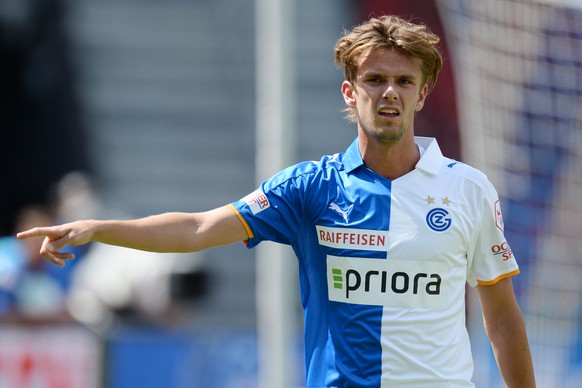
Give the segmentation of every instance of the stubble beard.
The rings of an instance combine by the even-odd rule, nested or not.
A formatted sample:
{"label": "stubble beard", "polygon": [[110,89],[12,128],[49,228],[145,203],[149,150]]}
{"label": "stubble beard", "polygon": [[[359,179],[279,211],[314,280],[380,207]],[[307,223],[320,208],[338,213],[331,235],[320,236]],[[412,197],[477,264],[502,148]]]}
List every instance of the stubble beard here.
{"label": "stubble beard", "polygon": [[386,130],[377,127],[372,129],[366,128],[364,126],[363,130],[367,135],[375,140],[379,144],[383,146],[389,146],[397,144],[402,140],[409,129],[410,125],[407,127],[401,126],[397,127],[398,131],[394,131],[393,128]]}

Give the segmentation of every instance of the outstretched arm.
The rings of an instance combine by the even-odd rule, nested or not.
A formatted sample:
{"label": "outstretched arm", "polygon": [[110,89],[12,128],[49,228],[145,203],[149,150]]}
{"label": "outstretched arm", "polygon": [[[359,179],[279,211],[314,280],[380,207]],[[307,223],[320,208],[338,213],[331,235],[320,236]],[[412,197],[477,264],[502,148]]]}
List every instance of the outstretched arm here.
{"label": "outstretched arm", "polygon": [[496,360],[502,375],[508,387],[535,387],[535,381],[533,365],[531,357],[524,319],[515,297],[511,278],[506,278],[493,285],[483,286],[478,286],[477,289],[482,307],[485,329],[491,342]]}
{"label": "outstretched arm", "polygon": [[50,227],[38,227],[18,233],[17,237],[22,239],[32,237],[45,237],[40,252],[47,259],[60,266],[64,266],[64,260],[74,258],[74,254],[60,251],[67,246],[82,245],[92,241],[142,250],[156,252],[193,252],[216,246],[225,245],[247,239],[248,235],[242,223],[227,205],[207,212],[199,213],[168,213],[132,220],[83,220]]}

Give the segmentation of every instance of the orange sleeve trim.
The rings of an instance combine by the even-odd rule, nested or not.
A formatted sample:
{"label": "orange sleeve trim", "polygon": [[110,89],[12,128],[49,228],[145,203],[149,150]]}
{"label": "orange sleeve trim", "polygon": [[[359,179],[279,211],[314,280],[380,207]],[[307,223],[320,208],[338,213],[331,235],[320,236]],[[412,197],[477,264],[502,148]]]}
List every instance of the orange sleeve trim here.
{"label": "orange sleeve trim", "polygon": [[236,207],[235,207],[231,204],[227,205],[231,208],[239,220],[240,220],[244,227],[247,233],[249,239],[253,238],[255,236],[254,235],[248,224]]}
{"label": "orange sleeve trim", "polygon": [[511,272],[504,274],[501,275],[493,280],[488,281],[478,280],[477,281],[478,285],[493,285],[503,279],[514,276],[520,273],[520,269],[518,269]]}

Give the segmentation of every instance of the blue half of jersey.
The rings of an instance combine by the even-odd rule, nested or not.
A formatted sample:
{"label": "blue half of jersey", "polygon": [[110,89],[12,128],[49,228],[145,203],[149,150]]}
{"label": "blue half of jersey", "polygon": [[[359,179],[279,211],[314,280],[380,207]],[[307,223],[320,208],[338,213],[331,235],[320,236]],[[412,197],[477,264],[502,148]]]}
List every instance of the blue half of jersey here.
{"label": "blue half of jersey", "polygon": [[[347,257],[354,256],[381,259],[387,259],[387,252],[338,249],[321,246],[317,239],[316,225],[356,228],[387,231],[390,224],[390,208],[391,182],[368,169],[363,164],[356,140],[345,153],[324,157],[318,162],[304,162],[288,168],[263,183],[259,189],[268,197],[270,207],[254,215],[243,200],[233,203],[250,228],[254,236],[246,242],[248,247],[253,247],[263,240],[268,240],[291,245],[299,260],[300,288],[304,314],[307,387],[342,387],[346,386],[379,387],[381,376],[381,353],[380,338],[382,307],[340,303],[328,300],[326,273],[326,255]],[[329,209],[332,202],[340,209],[349,210],[345,216],[339,212]]]}

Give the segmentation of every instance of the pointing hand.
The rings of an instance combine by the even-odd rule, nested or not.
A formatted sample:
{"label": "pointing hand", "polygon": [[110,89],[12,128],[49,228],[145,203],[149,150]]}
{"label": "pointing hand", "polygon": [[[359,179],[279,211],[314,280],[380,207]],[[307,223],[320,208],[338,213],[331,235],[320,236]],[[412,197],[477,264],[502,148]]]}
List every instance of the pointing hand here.
{"label": "pointing hand", "polygon": [[74,259],[74,254],[69,252],[61,252],[61,250],[67,246],[71,246],[82,245],[90,242],[93,233],[90,227],[90,221],[78,221],[71,223],[49,227],[36,227],[29,230],[18,233],[16,238],[23,239],[34,237],[45,237],[40,250],[41,255],[53,263],[62,267],[66,264],[64,260]]}

